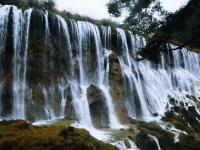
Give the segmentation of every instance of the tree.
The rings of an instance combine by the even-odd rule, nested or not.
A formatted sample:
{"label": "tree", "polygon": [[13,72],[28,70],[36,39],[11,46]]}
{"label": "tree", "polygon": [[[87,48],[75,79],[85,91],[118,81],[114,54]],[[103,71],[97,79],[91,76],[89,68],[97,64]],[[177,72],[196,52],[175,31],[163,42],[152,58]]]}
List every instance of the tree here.
{"label": "tree", "polygon": [[[125,8],[129,13],[128,17],[125,19],[124,24],[126,26],[128,25],[132,31],[135,31],[149,37],[148,38],[147,46],[141,49],[140,53],[142,54],[143,58],[151,59],[155,62],[159,62],[160,52],[169,53],[174,50],[176,50],[184,47],[188,47],[191,51],[200,52],[200,22],[199,18],[200,12],[200,0],[191,0],[183,7],[174,13],[169,13],[164,10],[163,9],[160,4],[160,0],[111,0],[108,4],[108,12],[115,16],[119,17]],[[166,43],[172,43],[179,46],[176,48],[170,50],[165,47]],[[161,17],[163,19],[157,19]]]}
{"label": "tree", "polygon": [[125,10],[129,12],[128,16],[124,21],[124,25],[132,30],[140,33],[141,34],[149,35],[154,34],[154,33],[160,26],[160,25],[164,23],[164,19],[169,13],[163,9],[159,0],[112,0],[107,4],[108,10],[108,12],[114,16],[117,17],[121,16],[121,15],[124,9]]}
{"label": "tree", "polygon": [[26,9],[30,7],[35,8],[49,10],[51,11],[52,10],[56,7],[55,6],[54,0],[0,0],[0,4],[5,5],[14,5],[21,8],[26,8]]}
{"label": "tree", "polygon": [[53,10],[55,8],[55,4],[53,0],[45,0],[43,3],[44,8],[48,10]]}

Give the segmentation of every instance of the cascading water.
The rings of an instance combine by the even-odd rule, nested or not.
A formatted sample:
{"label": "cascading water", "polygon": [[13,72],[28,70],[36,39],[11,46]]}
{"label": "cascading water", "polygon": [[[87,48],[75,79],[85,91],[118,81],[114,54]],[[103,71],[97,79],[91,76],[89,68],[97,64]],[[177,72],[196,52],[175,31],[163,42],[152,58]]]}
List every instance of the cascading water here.
{"label": "cascading water", "polygon": [[[1,58],[3,54],[5,48],[6,40],[7,29],[8,19],[10,8],[12,6],[1,6],[0,9],[0,15],[1,13],[0,18],[0,54]],[[2,91],[3,83],[2,79],[0,79],[0,96],[2,95]],[[0,112],[2,112],[2,99],[0,99]],[[1,77],[3,72],[2,65],[3,64],[0,64],[1,68],[0,66],[1,69],[0,70]]]}
{"label": "cascading water", "polygon": [[[182,50],[173,51],[174,68],[169,66],[166,61],[164,57],[162,57],[161,64],[157,69],[154,64],[149,61],[145,60],[139,62],[135,61],[137,56],[135,56],[138,45],[133,36],[131,41],[132,49],[128,49],[126,38],[124,31],[118,28],[118,39],[122,41],[123,55],[119,58],[121,66],[124,76],[125,84],[124,86],[127,92],[126,95],[128,97],[126,101],[126,106],[130,117],[134,118],[147,120],[152,119],[151,114],[157,113],[162,114],[164,113],[169,100],[169,96],[174,97],[180,99],[187,93],[198,97],[199,93],[199,86],[197,86],[198,80],[199,80],[197,76],[198,72],[199,63],[199,55],[188,51],[184,49]],[[187,99],[186,101],[190,104],[195,105],[193,102]],[[140,48],[144,42],[140,42]],[[131,54],[133,55],[131,58]]]}
{"label": "cascading water", "polygon": [[1,54],[2,54],[3,49],[4,51],[6,39],[7,29],[8,17],[10,9],[10,6],[1,6],[0,9],[0,14],[1,12],[0,19],[0,46]]}
{"label": "cascading water", "polygon": [[161,148],[159,144],[159,142],[157,138],[158,137],[152,136],[151,137],[150,135],[151,139],[152,137],[155,142],[157,146],[157,149],[160,150],[161,150]]}
{"label": "cascading water", "polygon": [[[109,61],[109,56],[111,55],[112,51],[106,48],[112,47],[111,46],[111,27],[106,27],[102,26],[103,36],[104,34],[103,39],[104,43],[103,47],[106,49],[104,49],[103,60],[101,57],[101,62],[99,62],[101,65],[102,71],[101,75],[102,80],[100,80],[99,85],[101,89],[104,93],[107,101],[106,100],[107,104],[109,113],[110,125],[111,128],[120,128],[122,127],[119,122],[117,117],[116,116],[115,106],[114,106],[111,94],[110,94],[109,77],[109,72],[110,68]],[[105,68],[103,67],[106,66]]]}
{"label": "cascading water", "polygon": [[[77,24],[72,26],[75,27],[76,33],[79,33],[78,38],[78,45],[79,49],[78,54],[79,71],[80,76],[79,79],[78,79],[80,85],[76,85],[78,82],[74,82],[72,83],[77,86],[71,86],[74,90],[73,94],[74,100],[80,100],[76,102],[74,102],[75,109],[80,111],[78,115],[82,121],[82,125],[86,123],[88,127],[89,126],[92,126],[89,107],[88,105],[87,94],[87,88],[92,84],[94,84],[102,90],[106,99],[107,106],[108,108],[110,127],[116,128],[114,127],[120,127],[120,125],[116,116],[115,110],[110,93],[109,92],[108,76],[109,70],[109,59],[108,61],[109,54],[108,50],[104,50],[101,44],[101,39],[98,27],[90,23],[86,22],[77,22]],[[111,33],[111,29],[108,28],[108,32],[104,32],[106,37],[108,36],[110,39]],[[95,64],[95,68],[91,65],[91,61],[87,61],[90,60],[93,59]],[[109,40],[105,42],[111,43],[109,41]],[[93,40],[93,43],[91,43],[91,40]],[[77,98],[77,95],[81,95],[79,96]],[[88,121],[84,123],[83,123],[84,121]],[[106,66],[106,68],[103,67]]]}
{"label": "cascading water", "polygon": [[[127,111],[130,118],[148,121],[151,119],[158,119],[153,116],[163,115],[170,106],[169,99],[175,97],[177,105],[183,105],[187,108],[189,105],[194,106],[199,111],[193,101],[188,99],[186,95],[193,95],[200,98],[199,88],[200,60],[199,54],[193,53],[184,49],[171,52],[171,63],[166,56],[162,55],[160,64],[156,65],[147,60],[137,61],[137,52],[139,48],[145,45],[145,41],[142,37],[136,36],[131,33],[118,28],[116,32],[116,37],[112,28],[103,26],[98,26],[88,22],[71,20],[65,21],[62,17],[53,15],[47,12],[29,9],[24,12],[13,6],[0,6],[0,57],[4,58],[5,48],[7,43],[8,33],[12,33],[13,43],[13,48],[8,48],[11,56],[12,76],[8,79],[4,75],[5,64],[1,66],[0,92],[2,96],[0,103],[0,118],[15,119],[25,119],[33,121],[55,119],[67,116],[75,118],[80,126],[89,129],[94,129],[94,113],[100,113],[105,110],[101,119],[97,117],[96,121],[105,119],[107,124],[102,127],[118,128],[125,127],[120,124],[121,119],[118,112],[118,102],[114,99],[119,96],[121,104]],[[121,90],[123,94],[113,92],[113,86],[111,82],[114,77],[113,68],[118,71],[121,69],[122,82],[119,77],[119,84],[123,86]],[[98,96],[94,97],[92,102],[88,95],[88,91],[91,87],[96,88],[95,91]],[[40,18],[42,27],[40,32],[34,28],[34,21]],[[134,143],[129,141],[132,149],[137,149]],[[5,112],[5,108],[11,108],[11,114]],[[119,68],[112,67],[113,63],[118,63]],[[12,81],[12,89],[9,89],[9,82]],[[114,54],[116,57],[117,61],[110,57]],[[119,55],[113,47],[118,47]],[[12,25],[12,29],[9,29],[8,23]],[[33,38],[39,34],[39,39]],[[11,98],[5,99],[8,94]],[[96,109],[92,111],[94,104]],[[117,39],[113,45],[114,38]],[[13,11],[13,16],[9,14]],[[9,22],[9,18],[14,20]],[[39,45],[34,46],[35,42]],[[174,47],[170,44],[169,47]]]}
{"label": "cascading water", "polygon": [[[127,98],[126,103],[129,115],[134,118],[147,118],[151,116],[148,108],[146,99],[145,94],[143,90],[143,85],[141,81],[138,69],[137,62],[133,60],[134,59],[130,56],[125,33],[122,29],[117,29],[118,37],[119,42],[121,40],[123,55],[119,58],[123,74],[125,82],[125,88]],[[135,49],[134,47],[133,52]]]}
{"label": "cascading water", "polygon": [[14,21],[14,45],[14,49],[13,66],[14,64],[13,73],[13,102],[14,100],[13,107],[13,118],[18,119],[25,119],[25,98],[26,78],[26,71],[28,47],[29,32],[30,20],[32,9],[25,11],[23,15],[22,13],[23,12],[15,7],[13,7],[13,11],[14,17],[13,15]]}

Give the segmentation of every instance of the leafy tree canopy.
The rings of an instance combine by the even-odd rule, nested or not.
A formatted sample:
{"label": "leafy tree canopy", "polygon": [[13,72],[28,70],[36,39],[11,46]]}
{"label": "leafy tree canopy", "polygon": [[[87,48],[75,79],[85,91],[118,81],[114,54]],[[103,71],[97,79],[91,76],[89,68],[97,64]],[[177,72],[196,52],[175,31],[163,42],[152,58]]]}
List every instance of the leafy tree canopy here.
{"label": "leafy tree canopy", "polygon": [[160,0],[111,0],[107,5],[109,13],[116,17],[120,17],[123,11],[123,10],[127,10],[129,14],[128,15],[126,19],[124,21],[124,25],[130,28],[131,30],[139,32],[139,33],[147,35],[148,34],[153,34],[160,26],[160,25],[164,23],[164,18],[170,14],[162,8],[164,7],[161,6]]}
{"label": "leafy tree canopy", "polygon": [[52,10],[55,8],[55,4],[53,0],[0,0],[0,4],[3,5],[15,5],[22,8],[26,8],[25,9],[30,7],[35,8],[41,9]]}
{"label": "leafy tree canopy", "polygon": [[[117,17],[118,17],[122,14],[123,10],[128,10],[128,17],[124,21],[125,27],[148,37],[147,46],[141,49],[141,53],[143,57],[154,61],[155,62],[159,62],[160,52],[164,52],[164,53],[168,54],[173,50],[177,50],[184,47],[188,47],[191,51],[200,52],[200,22],[199,18],[200,10],[200,0],[189,0],[187,4],[183,7],[174,13],[170,13],[164,10],[161,5],[161,0],[111,0],[107,5],[109,13]],[[166,43],[172,43],[179,46],[175,48],[170,50],[165,47]]]}

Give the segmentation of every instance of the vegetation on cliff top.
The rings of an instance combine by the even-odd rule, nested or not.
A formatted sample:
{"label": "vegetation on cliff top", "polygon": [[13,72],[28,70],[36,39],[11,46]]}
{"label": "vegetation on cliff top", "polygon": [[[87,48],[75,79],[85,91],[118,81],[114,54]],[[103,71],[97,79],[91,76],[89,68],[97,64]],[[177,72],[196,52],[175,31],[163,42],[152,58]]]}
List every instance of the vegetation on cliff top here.
{"label": "vegetation on cliff top", "polygon": [[90,17],[77,14],[69,12],[65,10],[61,11],[55,8],[56,4],[55,6],[54,0],[0,0],[0,4],[3,5],[14,5],[24,10],[29,8],[33,8],[43,10],[47,10],[52,12],[61,16],[67,20],[69,19],[73,19],[77,21],[86,21],[99,25],[107,25],[116,27],[118,24],[115,22],[108,19],[97,20],[90,18]]}

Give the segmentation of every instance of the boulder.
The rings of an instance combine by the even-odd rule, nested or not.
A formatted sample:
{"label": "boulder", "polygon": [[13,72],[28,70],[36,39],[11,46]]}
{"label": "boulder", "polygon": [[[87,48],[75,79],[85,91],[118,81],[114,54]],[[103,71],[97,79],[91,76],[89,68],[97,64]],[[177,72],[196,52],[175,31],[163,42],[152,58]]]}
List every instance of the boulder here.
{"label": "boulder", "polygon": [[108,109],[106,103],[106,99],[103,93],[103,91],[96,86],[94,85],[90,85],[90,86],[87,90],[87,94],[89,106],[92,120],[94,126],[98,128],[104,128],[108,127],[109,123]]}

